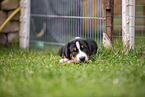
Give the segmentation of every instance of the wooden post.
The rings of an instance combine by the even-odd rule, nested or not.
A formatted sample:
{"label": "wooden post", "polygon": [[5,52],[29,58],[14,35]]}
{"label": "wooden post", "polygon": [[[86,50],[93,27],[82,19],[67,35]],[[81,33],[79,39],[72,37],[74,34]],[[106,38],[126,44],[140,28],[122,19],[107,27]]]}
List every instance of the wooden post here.
{"label": "wooden post", "polygon": [[29,39],[30,25],[30,1],[32,0],[21,0],[20,4],[21,8],[20,24],[19,41],[19,44],[21,48],[28,48],[29,46]]}
{"label": "wooden post", "polygon": [[104,47],[108,47],[107,48],[111,46],[112,48],[113,38],[113,20],[114,6],[114,0],[104,0],[104,6],[106,13],[106,29],[104,33],[103,34],[103,41]]}
{"label": "wooden post", "polygon": [[134,49],[135,37],[135,0],[122,0],[122,38],[124,49],[125,50],[132,49],[130,48]]}
{"label": "wooden post", "polygon": [[129,14],[130,20],[129,27],[130,41],[130,49],[134,49],[135,41],[135,0],[130,0],[129,3],[130,4],[129,9]]}

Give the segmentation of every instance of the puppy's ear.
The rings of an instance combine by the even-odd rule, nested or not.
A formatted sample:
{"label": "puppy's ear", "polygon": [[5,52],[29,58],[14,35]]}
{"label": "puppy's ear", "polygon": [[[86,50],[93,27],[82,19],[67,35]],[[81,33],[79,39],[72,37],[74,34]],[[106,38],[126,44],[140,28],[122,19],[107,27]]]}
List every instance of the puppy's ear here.
{"label": "puppy's ear", "polygon": [[69,42],[67,43],[59,49],[59,55],[63,57],[61,58],[65,58],[70,59],[70,53],[69,55],[70,51],[69,49],[70,43]]}
{"label": "puppy's ear", "polygon": [[65,46],[64,50],[64,54],[66,58],[70,59],[70,48],[69,50],[70,43],[68,42]]}
{"label": "puppy's ear", "polygon": [[65,46],[62,46],[59,50],[58,54],[61,56],[62,56],[63,47]]}
{"label": "puppy's ear", "polygon": [[86,44],[87,43],[89,50],[89,56],[96,54],[98,47],[96,41],[92,39],[85,39]]}

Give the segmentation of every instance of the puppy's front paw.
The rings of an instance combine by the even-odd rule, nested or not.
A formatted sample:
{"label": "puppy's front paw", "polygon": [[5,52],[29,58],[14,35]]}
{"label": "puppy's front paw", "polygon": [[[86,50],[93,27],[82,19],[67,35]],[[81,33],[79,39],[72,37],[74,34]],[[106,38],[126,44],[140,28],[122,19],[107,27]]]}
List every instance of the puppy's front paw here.
{"label": "puppy's front paw", "polygon": [[87,63],[92,63],[92,61],[90,60],[88,60]]}
{"label": "puppy's front paw", "polygon": [[65,58],[66,59],[61,59],[60,62],[61,63],[67,62],[69,60]]}
{"label": "puppy's front paw", "polygon": [[68,61],[66,62],[68,63],[75,63],[75,60],[70,60]]}

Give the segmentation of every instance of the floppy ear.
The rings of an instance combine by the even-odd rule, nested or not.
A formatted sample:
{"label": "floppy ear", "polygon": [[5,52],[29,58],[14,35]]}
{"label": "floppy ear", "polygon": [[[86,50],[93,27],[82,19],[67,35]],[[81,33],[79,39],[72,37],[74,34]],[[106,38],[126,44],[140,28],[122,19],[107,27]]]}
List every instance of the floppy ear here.
{"label": "floppy ear", "polygon": [[67,58],[70,59],[69,51],[70,53],[69,46],[69,42],[67,43],[59,49],[59,55],[63,57],[63,58]]}
{"label": "floppy ear", "polygon": [[89,56],[94,55],[92,54],[96,54],[98,47],[96,41],[95,41],[92,39],[85,39],[85,41],[87,44],[89,48]]}

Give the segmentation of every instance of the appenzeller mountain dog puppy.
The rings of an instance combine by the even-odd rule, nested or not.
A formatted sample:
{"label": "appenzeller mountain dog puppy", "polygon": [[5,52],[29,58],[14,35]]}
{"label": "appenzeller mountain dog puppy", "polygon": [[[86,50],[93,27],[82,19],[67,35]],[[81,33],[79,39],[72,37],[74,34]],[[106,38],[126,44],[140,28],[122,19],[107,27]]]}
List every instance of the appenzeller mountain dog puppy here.
{"label": "appenzeller mountain dog puppy", "polygon": [[62,58],[60,61],[60,63],[68,62],[68,63],[72,61],[79,62],[88,62],[90,56],[96,54],[97,52],[98,47],[96,41],[92,39],[86,39],[78,37],[77,37],[73,39],[68,42],[59,49],[59,54]]}

